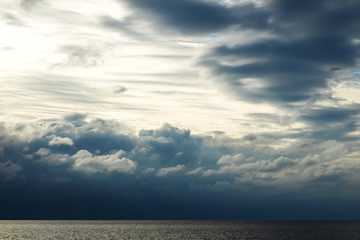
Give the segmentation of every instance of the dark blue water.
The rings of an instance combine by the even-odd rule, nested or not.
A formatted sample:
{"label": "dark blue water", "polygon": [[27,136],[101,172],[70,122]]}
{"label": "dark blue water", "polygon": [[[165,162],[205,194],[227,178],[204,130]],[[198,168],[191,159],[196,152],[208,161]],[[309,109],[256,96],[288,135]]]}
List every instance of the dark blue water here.
{"label": "dark blue water", "polygon": [[272,222],[258,221],[0,221],[0,239],[253,239],[302,239],[306,240],[319,239],[360,239],[360,222],[350,221],[352,222],[280,222],[276,221]]}

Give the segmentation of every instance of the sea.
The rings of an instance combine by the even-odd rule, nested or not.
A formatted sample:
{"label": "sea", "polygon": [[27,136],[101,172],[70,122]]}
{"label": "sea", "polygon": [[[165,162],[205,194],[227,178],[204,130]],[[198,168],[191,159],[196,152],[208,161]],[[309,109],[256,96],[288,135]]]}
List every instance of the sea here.
{"label": "sea", "polygon": [[124,239],[128,240],[149,239],[205,239],[209,240],[214,239],[250,239],[248,240],[263,239],[271,240],[292,239],[316,240],[323,239],[360,239],[360,221],[155,221],[151,220],[145,221],[60,221],[54,220],[48,221],[9,221],[5,220],[0,222],[0,239],[90,239]]}

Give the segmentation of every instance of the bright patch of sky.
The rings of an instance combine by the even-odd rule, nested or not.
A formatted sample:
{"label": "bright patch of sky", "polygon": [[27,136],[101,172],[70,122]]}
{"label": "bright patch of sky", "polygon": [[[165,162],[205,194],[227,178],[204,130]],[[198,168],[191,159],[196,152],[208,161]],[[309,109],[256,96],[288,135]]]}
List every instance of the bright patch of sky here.
{"label": "bright patch of sky", "polygon": [[[138,129],[162,126],[164,122],[191,129],[195,132],[201,133],[215,131],[224,131],[232,135],[245,135],[249,130],[242,127],[242,123],[248,121],[246,114],[253,111],[272,113],[277,109],[266,104],[256,105],[239,101],[230,97],[202,74],[202,69],[196,66],[195,60],[209,44],[214,45],[223,38],[223,34],[211,34],[197,37],[185,36],[174,34],[162,36],[149,29],[144,29],[148,23],[138,22],[129,23],[129,29],[120,29],[120,26],[107,27],[100,23],[102,18],[112,18],[116,21],[124,21],[124,26],[132,11],[124,3],[107,0],[100,4],[96,1],[35,1],[24,8],[19,7],[19,1],[7,1],[1,3],[2,22],[0,26],[2,34],[0,41],[1,51],[0,59],[2,105],[1,121],[31,121],[42,118],[55,118],[73,112],[87,113],[91,116],[130,122]],[[264,131],[259,124],[252,123],[252,131]],[[124,91],[117,91],[120,87]]]}

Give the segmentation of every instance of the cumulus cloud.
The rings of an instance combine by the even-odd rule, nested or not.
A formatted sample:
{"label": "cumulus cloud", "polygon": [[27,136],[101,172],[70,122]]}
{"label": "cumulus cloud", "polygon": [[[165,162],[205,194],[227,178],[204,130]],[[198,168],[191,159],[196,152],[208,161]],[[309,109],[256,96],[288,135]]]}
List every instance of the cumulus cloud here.
{"label": "cumulus cloud", "polygon": [[232,164],[242,160],[242,155],[240,154],[238,154],[234,156],[227,155],[223,156],[219,159],[217,163],[220,164]]}
{"label": "cumulus cloud", "polygon": [[183,165],[178,164],[178,165],[174,167],[162,168],[157,171],[156,176],[161,177],[177,172],[178,172],[184,169],[185,166]]}
{"label": "cumulus cloud", "polygon": [[[177,196],[188,205],[198,194],[217,199],[219,191],[226,195],[230,194],[239,201],[243,198],[261,194],[272,197],[287,193],[311,196],[329,196],[335,193],[351,196],[358,188],[360,181],[357,174],[360,169],[356,163],[359,139],[338,141],[330,140],[313,142],[309,139],[295,140],[288,147],[274,147],[270,145],[283,140],[281,136],[273,136],[272,141],[260,141],[264,136],[260,133],[256,133],[257,139],[252,140],[231,138],[225,135],[194,135],[187,129],[182,129],[166,124],[157,129],[141,130],[138,135],[122,131],[120,126],[125,127],[112,121],[79,117],[75,116],[57,120],[42,120],[35,124],[22,126],[22,132],[28,128],[36,128],[31,131],[43,132],[38,137],[25,141],[6,134],[1,139],[3,149],[0,153],[0,174],[5,181],[0,187],[0,191],[5,193],[7,185],[16,183],[19,189],[25,188],[56,189],[53,195],[64,194],[75,201],[80,201],[81,197],[75,194],[81,189],[82,194],[93,196],[96,190],[102,196],[113,199],[113,203],[120,199],[138,203],[148,198],[150,202],[160,195],[166,199],[170,196]],[[72,145],[53,145],[48,140],[58,137],[71,139]],[[42,191],[34,191],[34,193],[23,193],[32,198],[43,198]]]}
{"label": "cumulus cloud", "polygon": [[38,155],[42,157],[47,156],[51,154],[51,151],[49,149],[45,148],[41,148],[33,154]]}
{"label": "cumulus cloud", "polygon": [[[45,163],[51,165],[59,165],[68,163],[70,160],[69,154],[56,153],[52,153],[50,149],[45,148],[41,148],[38,150],[33,154],[35,156],[28,155],[30,159],[32,159],[38,157],[40,158],[35,162],[41,163]],[[49,146],[51,146],[50,143]]]}
{"label": "cumulus cloud", "polygon": [[50,153],[44,156],[40,156],[42,157],[35,162],[41,163],[45,163],[51,165],[59,165],[68,163],[70,160],[70,156],[67,154],[59,154],[53,153],[55,154]]}
{"label": "cumulus cloud", "polygon": [[68,137],[64,138],[57,136],[52,136],[52,137],[49,142],[49,146],[55,146],[53,145],[58,146],[63,145],[72,146],[74,145],[73,141],[69,138]]}
{"label": "cumulus cloud", "polygon": [[115,171],[116,172],[132,174],[136,169],[136,164],[129,159],[122,156],[126,153],[122,150],[120,150],[114,153],[106,155],[94,155],[89,152],[85,150],[80,150],[71,157],[76,161],[73,166],[73,170],[80,171],[91,174],[101,172],[99,173],[106,172],[111,172]]}
{"label": "cumulus cloud", "polygon": [[[177,128],[165,123],[160,129],[141,130],[137,136],[120,129],[124,127],[112,121],[107,121],[99,119],[94,120],[74,117],[72,122],[68,116],[63,120],[56,121],[52,120],[50,124],[35,124],[38,132],[44,132],[39,138],[21,143],[22,139],[17,139],[18,144],[4,145],[1,154],[3,159],[7,159],[24,168],[23,173],[27,174],[27,166],[33,162],[34,166],[50,168],[57,166],[64,171],[60,175],[68,175],[72,172],[84,173],[90,176],[94,174],[106,175],[110,173],[134,175],[144,179],[153,177],[180,176],[188,176],[198,184],[213,184],[216,179],[228,179],[243,178],[259,186],[268,185],[264,179],[272,179],[273,184],[280,188],[285,187],[283,181],[298,181],[304,184],[312,182],[314,176],[309,173],[315,171],[319,179],[323,174],[328,174],[330,169],[337,167],[344,177],[352,170],[349,164],[349,156],[356,151],[353,146],[357,140],[353,137],[351,142],[345,138],[341,141],[318,138],[314,141],[312,135],[308,135],[306,139],[294,140],[290,146],[273,148],[270,144],[283,141],[282,137],[289,139],[292,135],[282,135],[266,136],[258,133],[256,138],[250,137],[239,139],[230,138],[224,135],[204,136],[191,135],[190,130]],[[42,140],[41,136],[46,136],[51,141]],[[334,181],[333,185],[338,187],[338,182]],[[14,150],[14,146],[18,146],[19,150]],[[23,130],[31,126],[23,126]],[[260,140],[268,138],[272,140]],[[292,137],[298,138],[296,134]]]}

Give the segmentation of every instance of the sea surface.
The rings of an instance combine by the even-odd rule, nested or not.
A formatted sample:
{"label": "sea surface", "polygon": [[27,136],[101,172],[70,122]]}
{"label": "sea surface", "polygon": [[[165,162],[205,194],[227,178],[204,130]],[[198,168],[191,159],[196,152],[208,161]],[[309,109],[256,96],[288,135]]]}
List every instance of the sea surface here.
{"label": "sea surface", "polygon": [[360,222],[354,221],[331,221],[327,222],[317,221],[290,221],[286,222],[278,221],[0,221],[0,239],[252,239],[265,239],[269,240],[276,239],[302,239],[306,240],[319,239],[360,239]]}

